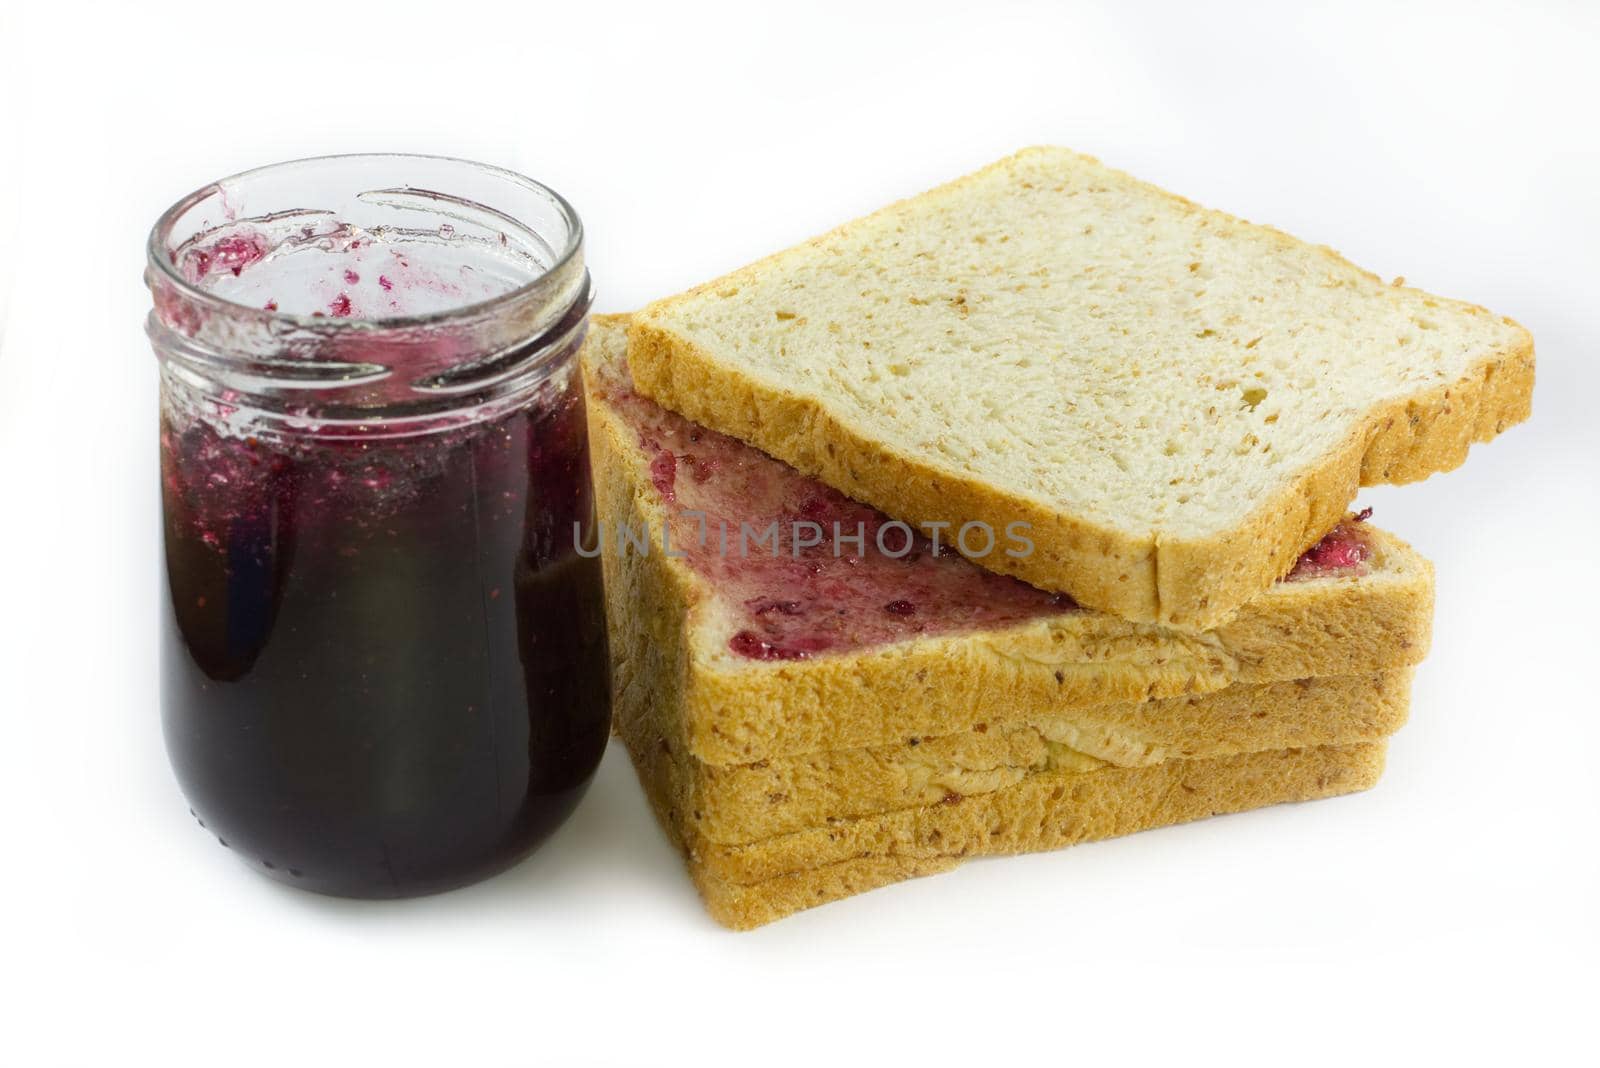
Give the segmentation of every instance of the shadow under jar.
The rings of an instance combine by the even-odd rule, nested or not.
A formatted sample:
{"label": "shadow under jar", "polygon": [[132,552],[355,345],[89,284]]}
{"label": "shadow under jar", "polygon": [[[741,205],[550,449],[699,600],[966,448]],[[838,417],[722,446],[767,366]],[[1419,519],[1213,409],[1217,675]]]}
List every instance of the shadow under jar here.
{"label": "shadow under jar", "polygon": [[146,278],[155,299],[147,329],[161,364],[161,469],[168,592],[162,624],[163,726],[171,761],[197,820],[259,871],[308,890],[354,897],[401,897],[446,890],[496,873],[532,850],[576,805],[600,760],[609,729],[609,685],[599,561],[576,552],[594,520],[577,353],[590,301],[579,219],[555,192],[510,172],[450,159],[378,154],[306,160],[245,173],[199,190],[167,211],[152,232]]}

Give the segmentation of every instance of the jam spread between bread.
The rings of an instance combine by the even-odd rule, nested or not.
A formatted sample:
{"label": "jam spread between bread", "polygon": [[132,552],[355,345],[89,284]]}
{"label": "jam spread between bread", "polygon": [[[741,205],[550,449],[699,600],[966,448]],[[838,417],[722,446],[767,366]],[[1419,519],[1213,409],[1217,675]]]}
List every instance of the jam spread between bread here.
{"label": "jam spread between bread", "polygon": [[1372,551],[1370,539],[1361,525],[1371,516],[1371,508],[1366,508],[1339,523],[1315,545],[1304,552],[1283,580],[1292,582],[1339,575],[1364,573]]}
{"label": "jam spread between bread", "polygon": [[[765,661],[802,660],[821,654],[850,652],[912,638],[986,629],[1081,610],[1066,594],[1050,593],[969,562],[951,546],[953,531],[913,530],[733,438],[706,429],[634,393],[623,376],[605,374],[598,391],[625,418],[647,460],[649,476],[669,515],[666,547],[712,584],[737,618],[728,649],[739,656]],[[1343,522],[1297,561],[1286,582],[1365,572],[1371,544],[1359,526],[1366,512]],[[664,551],[660,531],[650,531],[649,552]],[[998,537],[992,551],[1004,552],[1008,543]]]}

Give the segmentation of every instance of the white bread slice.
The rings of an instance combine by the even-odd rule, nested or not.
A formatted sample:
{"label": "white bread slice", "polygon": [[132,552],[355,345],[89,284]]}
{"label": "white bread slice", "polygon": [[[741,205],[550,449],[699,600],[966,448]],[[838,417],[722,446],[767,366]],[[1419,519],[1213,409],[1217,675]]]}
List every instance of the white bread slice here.
{"label": "white bread slice", "polygon": [[1021,558],[993,551],[977,562],[1125,619],[1204,629],[1223,623],[1339,521],[1360,484],[1412,481],[1461,464],[1472,441],[1485,441],[1529,415],[1534,368],[1532,339],[1520,326],[1477,307],[1384,282],[1325,249],[1196,205],[1062,148],[1033,148],[640,312],[631,328],[630,363],[640,392],[704,425],[750,442],[846,494],[911,523],[1029,523],[1035,551]]}
{"label": "white bread slice", "polygon": [[[912,574],[926,596],[946,606],[932,617],[882,615],[893,593],[896,563],[869,552],[846,569],[857,586],[847,588],[834,565],[793,577],[795,600],[809,610],[829,598],[885,589],[845,622],[875,613],[876,640],[789,659],[755,660],[731,648],[751,616],[749,607],[727,593],[734,580],[706,568],[706,560],[617,550],[617,527],[671,529],[674,545],[689,546],[696,525],[682,510],[693,503],[718,512],[714,491],[726,484],[794,501],[823,488],[756,450],[704,430],[634,394],[629,383],[623,317],[597,317],[583,355],[597,507],[605,528],[604,560],[618,716],[652,714],[696,759],[721,766],[856,747],[889,745],[1006,724],[1040,722],[1094,705],[1208,693],[1239,683],[1270,683],[1324,676],[1358,676],[1404,668],[1421,660],[1429,643],[1433,591],[1431,566],[1401,541],[1363,523],[1360,535],[1369,556],[1356,567],[1275,585],[1219,630],[1198,635],[1061,605],[1021,583],[979,570],[958,557],[924,557]],[[677,498],[669,503],[659,486],[664,467],[699,474],[711,469],[707,454],[718,464],[703,483],[686,474],[673,483]],[[970,614],[997,603],[1012,611],[1003,623]],[[966,624],[949,608],[949,590],[961,590]]]}

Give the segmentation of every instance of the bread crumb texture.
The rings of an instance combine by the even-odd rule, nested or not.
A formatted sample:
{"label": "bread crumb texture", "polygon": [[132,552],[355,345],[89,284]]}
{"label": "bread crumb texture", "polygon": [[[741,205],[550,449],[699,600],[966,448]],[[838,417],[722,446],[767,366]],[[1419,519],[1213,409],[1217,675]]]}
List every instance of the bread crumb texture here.
{"label": "bread crumb texture", "polygon": [[1269,584],[1342,516],[1360,484],[1411,481],[1460,464],[1471,442],[1487,440],[1530,413],[1533,343],[1523,328],[1482,308],[1385,282],[1326,249],[1191,203],[1063,148],[1033,148],[643,311],[634,323],[629,354],[639,391],[697,421],[743,439],[906,522],[1030,522],[1036,551],[1021,559],[993,553],[977,562],[1126,618],[1200,629],[1216,626]]}

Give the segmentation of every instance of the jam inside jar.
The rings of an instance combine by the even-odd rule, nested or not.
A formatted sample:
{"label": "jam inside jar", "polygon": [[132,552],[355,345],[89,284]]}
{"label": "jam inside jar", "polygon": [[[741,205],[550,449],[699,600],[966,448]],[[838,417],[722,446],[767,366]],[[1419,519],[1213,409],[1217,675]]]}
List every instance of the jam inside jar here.
{"label": "jam inside jar", "polygon": [[557,194],[511,172],[434,157],[355,156],[302,161],[246,173],[201,189],[167,211],[152,233],[146,277],[155,298],[147,329],[161,363],[161,472],[167,590],[161,627],[163,727],[172,764],[197,820],[253,867],[294,886],[348,897],[401,897],[441,891],[494,874],[532,850],[576,805],[598,764],[609,732],[609,681],[599,562],[576,551],[594,521],[577,353],[590,301],[579,219]]}

